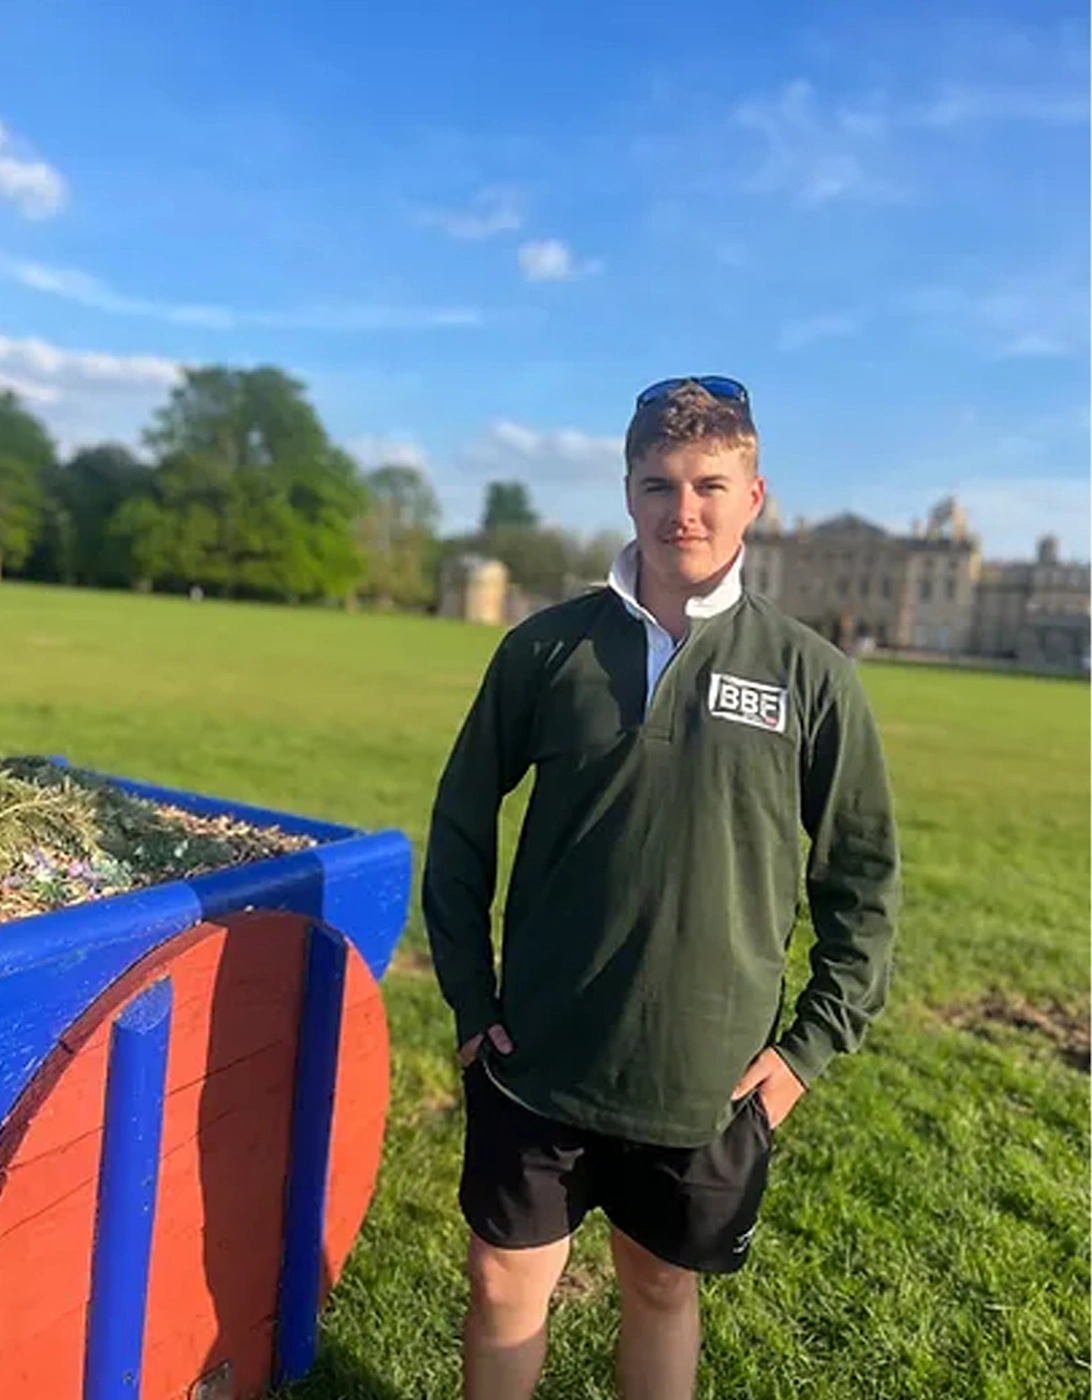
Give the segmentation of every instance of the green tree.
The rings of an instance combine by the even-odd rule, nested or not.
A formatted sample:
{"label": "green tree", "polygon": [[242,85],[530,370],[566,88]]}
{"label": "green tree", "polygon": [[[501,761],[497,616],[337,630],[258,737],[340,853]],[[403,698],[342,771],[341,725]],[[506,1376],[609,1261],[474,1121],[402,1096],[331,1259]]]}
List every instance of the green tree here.
{"label": "green tree", "polygon": [[538,597],[561,599],[587,585],[602,583],[607,577],[611,564],[626,540],[618,532],[604,531],[586,538],[574,532],[552,527],[502,526],[492,530],[445,539],[440,546],[442,557],[476,554],[499,559],[506,564],[513,584]]}
{"label": "green tree", "polygon": [[43,477],[54,462],[54,445],[43,425],[23,407],[17,396],[9,391],[0,391],[0,578],[4,569],[19,570],[30,555],[41,525],[44,500]]}
{"label": "green tree", "polygon": [[76,525],[71,511],[62,499],[60,484],[62,468],[55,463],[41,475],[42,506],[34,544],[20,571],[24,577],[40,581],[65,584],[71,586],[76,583]]}
{"label": "green tree", "polygon": [[529,593],[548,598],[562,598],[572,575],[572,552],[569,540],[561,530],[554,528],[535,528],[518,525],[496,527],[482,536],[482,552],[501,560],[508,568],[512,582]]}
{"label": "green tree", "polygon": [[111,542],[125,562],[126,574],[133,588],[148,589],[171,578],[172,552],[179,521],[155,494],[133,496],[125,501],[113,515],[107,528]]}
{"label": "green tree", "polygon": [[532,504],[529,491],[526,485],[519,481],[497,482],[488,483],[483,510],[482,529],[486,534],[506,527],[536,527],[539,522],[539,517]]}
{"label": "green tree", "polygon": [[[133,506],[119,511],[110,533],[125,549],[134,577],[175,588],[197,583],[224,594],[285,598],[345,596],[359,573],[353,528],[364,498],[353,458],[332,443],[299,382],[273,366],[241,371],[215,366],[189,370],[154,420],[144,439],[157,460],[149,494],[157,511]],[[137,540],[137,524],[149,530],[149,541]]]}
{"label": "green tree", "polygon": [[358,591],[363,596],[384,604],[411,608],[429,606],[435,601],[438,552],[436,533],[440,518],[439,502],[425,473],[414,467],[388,464],[365,475],[363,482],[368,504],[358,523],[358,541],[363,562],[363,574]]}
{"label": "green tree", "polygon": [[601,531],[586,539],[574,539],[571,569],[574,575],[583,583],[600,583],[606,580],[612,563],[626,542],[625,535],[615,531]]}
{"label": "green tree", "polygon": [[261,467],[289,480],[307,472],[331,449],[318,415],[305,397],[304,385],[278,368],[266,366],[248,370],[212,366],[187,370],[144,436],[151,451],[160,458],[185,454],[216,462],[226,474],[244,466]]}
{"label": "green tree", "polygon": [[103,444],[79,451],[50,477],[47,493],[51,509],[50,531],[56,555],[51,576],[90,586],[118,586],[129,582],[127,562],[109,528],[113,515],[126,500],[149,489],[150,470],[127,448],[118,444]]}

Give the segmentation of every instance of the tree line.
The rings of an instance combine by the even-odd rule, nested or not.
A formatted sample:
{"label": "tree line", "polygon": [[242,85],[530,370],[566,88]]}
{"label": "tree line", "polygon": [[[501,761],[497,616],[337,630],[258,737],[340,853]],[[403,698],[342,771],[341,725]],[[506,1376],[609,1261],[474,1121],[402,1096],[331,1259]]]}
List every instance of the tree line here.
{"label": "tree line", "polygon": [[559,597],[575,582],[602,579],[621,540],[611,533],[587,538],[542,523],[524,482],[494,481],[486,489],[479,529],[467,535],[443,537],[439,501],[424,470],[394,463],[366,471],[330,438],[302,383],[275,367],[240,369],[211,366],[186,370],[143,434],[141,455],[115,442],[88,446],[62,460],[46,428],[13,391],[0,391],[0,575],[77,586],[205,593],[214,596],[297,602],[335,601],[427,610],[437,605],[441,568],[448,554],[474,553],[504,560],[516,585],[541,598]]}

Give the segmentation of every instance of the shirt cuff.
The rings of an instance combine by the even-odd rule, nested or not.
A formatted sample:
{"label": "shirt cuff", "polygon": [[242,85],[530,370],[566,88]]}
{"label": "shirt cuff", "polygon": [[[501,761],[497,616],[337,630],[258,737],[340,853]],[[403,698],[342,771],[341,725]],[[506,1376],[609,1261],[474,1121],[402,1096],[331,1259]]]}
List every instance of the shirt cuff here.
{"label": "shirt cuff", "polygon": [[488,987],[463,987],[452,999],[455,1016],[457,1041],[459,1049],[475,1036],[484,1032],[492,1025],[501,1022],[501,1011],[496,997]]}
{"label": "shirt cuff", "polygon": [[823,1072],[836,1052],[826,1028],[816,1022],[797,1019],[787,1030],[775,1047],[788,1066],[805,1087],[809,1087]]}

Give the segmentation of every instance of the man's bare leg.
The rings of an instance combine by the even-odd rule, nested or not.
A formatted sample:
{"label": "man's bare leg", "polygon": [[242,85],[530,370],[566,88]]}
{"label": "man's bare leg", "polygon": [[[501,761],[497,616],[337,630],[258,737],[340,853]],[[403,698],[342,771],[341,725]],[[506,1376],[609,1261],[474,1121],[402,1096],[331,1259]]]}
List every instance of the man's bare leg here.
{"label": "man's bare leg", "polygon": [[550,1299],[568,1259],[569,1239],[536,1248],[509,1250],[494,1248],[472,1233],[468,1253],[470,1304],[464,1330],[464,1400],[530,1400],[546,1356],[547,1322]]}
{"label": "man's bare leg", "polygon": [[696,1274],[661,1261],[619,1231],[612,1228],[611,1243],[621,1298],[621,1325],[617,1357],[618,1378],[623,1400],[692,1400],[701,1340],[700,1314]]}

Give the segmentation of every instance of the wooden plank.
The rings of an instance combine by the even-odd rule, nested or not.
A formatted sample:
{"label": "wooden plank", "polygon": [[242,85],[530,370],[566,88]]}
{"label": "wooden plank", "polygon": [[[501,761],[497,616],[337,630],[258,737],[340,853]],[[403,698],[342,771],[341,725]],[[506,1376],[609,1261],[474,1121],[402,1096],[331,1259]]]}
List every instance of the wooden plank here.
{"label": "wooden plank", "polygon": [[[54,1348],[64,1345],[63,1320],[87,1306],[109,1035],[113,1018],[155,978],[169,972],[179,1002],[168,1062],[159,1202],[153,1243],[146,1345],[175,1332],[180,1312],[192,1311],[200,1338],[178,1378],[182,1387],[201,1374],[205,1352],[237,1297],[246,1303],[229,1322],[248,1333],[274,1311],[297,1018],[306,921],[295,915],[242,915],[221,925],[201,924],[139,962],[70,1028],[0,1134],[8,1158],[0,1190],[0,1396],[13,1395],[15,1374],[27,1375],[30,1339],[57,1333]],[[63,1363],[83,1370],[83,1331],[77,1358]],[[34,1391],[51,1397],[79,1393],[46,1388]],[[203,1239],[211,1224],[207,1260]],[[203,1317],[201,1298],[212,1300]],[[33,1354],[54,1357],[49,1347]]]}
{"label": "wooden plank", "polygon": [[347,964],[330,1152],[330,1179],[323,1233],[324,1297],[340,1274],[356,1239],[374,1192],[382,1153],[389,1097],[390,1069],[389,1035],[381,991],[366,962],[351,948]]}
{"label": "wooden plank", "polygon": [[[307,922],[297,916],[252,914],[227,919],[228,935],[216,965],[195,961],[178,970],[188,999],[204,1000],[205,1013],[178,1023],[168,1072],[171,1082],[187,1081],[169,1097],[164,1120],[168,1152],[162,1164],[161,1199],[153,1242],[145,1343],[145,1391],[154,1400],[180,1392],[223,1359],[232,1359],[234,1374],[268,1380],[272,1358],[270,1320],[276,1309],[299,1006]],[[218,1069],[195,1084],[192,1067],[202,1057]],[[243,1028],[234,1023],[240,1016],[251,1023]]]}
{"label": "wooden plank", "polygon": [[0,1247],[0,1318],[4,1327],[0,1347],[0,1397],[18,1393],[11,1384],[8,1369],[26,1339],[36,1336],[88,1299],[96,1200],[97,1179],[59,1197],[52,1206],[6,1233]]}
{"label": "wooden plank", "polygon": [[[86,1300],[51,1320],[49,1325],[37,1333],[23,1338],[17,1352],[10,1351],[6,1344],[0,1344],[0,1373],[3,1377],[3,1400],[47,1400],[78,1400],[82,1393],[86,1314]],[[6,1331],[0,1335],[0,1340],[7,1336]]]}
{"label": "wooden plank", "polygon": [[[143,1400],[186,1400],[193,1381],[230,1357],[240,1398],[259,1395],[270,1373],[281,1252],[285,1184],[307,919],[296,915],[257,912],[196,926],[140,962],[70,1029],[0,1132],[0,1396],[31,1394],[66,1400],[78,1396],[82,1366],[109,1030],[113,1017],[154,978],[169,974],[175,997],[167,1071],[159,1190],[151,1254],[144,1345]],[[362,957],[350,946],[346,969],[331,1136],[327,1212],[323,1227],[323,1289],[338,1277],[371,1199],[381,1154],[389,1085],[389,1044],[380,990]]]}

